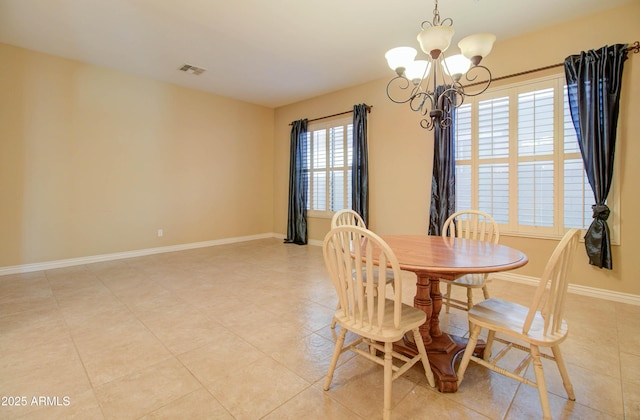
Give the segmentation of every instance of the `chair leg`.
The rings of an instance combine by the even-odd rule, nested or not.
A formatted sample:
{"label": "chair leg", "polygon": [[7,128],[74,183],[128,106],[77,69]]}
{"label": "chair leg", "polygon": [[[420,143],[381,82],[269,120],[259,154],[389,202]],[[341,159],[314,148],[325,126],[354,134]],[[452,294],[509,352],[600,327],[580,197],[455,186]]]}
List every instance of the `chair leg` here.
{"label": "chair leg", "polygon": [[533,361],[533,366],[536,379],[536,383],[543,414],[543,419],[548,420],[552,420],[547,389],[540,353],[538,346],[532,345],[531,344],[530,349]]}
{"label": "chair leg", "polygon": [[[473,306],[473,289],[469,287],[467,289],[467,309],[465,310],[469,311]],[[471,322],[470,321],[468,327],[470,332],[471,332],[472,326]]]}
{"label": "chair leg", "polygon": [[575,401],[575,396],[573,388],[569,378],[565,363],[562,354],[558,345],[552,347],[552,351],[557,365],[561,375],[564,387],[567,393],[568,397],[571,401]]}
{"label": "chair leg", "polygon": [[428,382],[431,387],[435,387],[435,381],[433,373],[431,369],[430,365],[422,337],[420,333],[418,328],[413,330],[414,340],[419,353],[421,357],[422,362]]}
{"label": "chair leg", "polygon": [[[331,327],[331,329],[335,329],[335,327],[337,322],[335,316],[334,316],[332,320]],[[338,302],[336,309],[336,312],[340,307],[340,303]]]}
{"label": "chair leg", "polygon": [[451,283],[447,283],[446,293],[445,298],[445,311],[447,314],[450,313],[450,304],[452,287]]}
{"label": "chair leg", "polygon": [[385,342],[384,369],[384,397],[383,420],[391,420],[391,401],[392,379],[392,342]]}
{"label": "chair leg", "polygon": [[464,352],[463,357],[459,366],[457,373],[456,373],[458,378],[457,382],[458,386],[459,386],[463,379],[464,375],[476,346],[481,329],[479,325],[472,325],[470,336],[468,340],[467,346]]}
{"label": "chair leg", "polygon": [[329,389],[333,376],[335,368],[343,347],[347,331],[346,329],[342,328],[339,336],[336,342],[331,362],[330,363],[328,373],[327,373],[323,389],[326,390],[325,391]]}
{"label": "chair leg", "polygon": [[482,288],[484,299],[486,300],[490,298],[489,292],[487,287],[485,283]]}
{"label": "chair leg", "polygon": [[496,331],[489,330],[486,342],[483,359],[488,362],[490,359],[491,354],[491,350],[495,335]]}
{"label": "chair leg", "polygon": [[369,351],[371,355],[375,357],[377,354],[377,349],[372,345],[373,341],[373,340],[368,339],[364,341],[369,347]]}

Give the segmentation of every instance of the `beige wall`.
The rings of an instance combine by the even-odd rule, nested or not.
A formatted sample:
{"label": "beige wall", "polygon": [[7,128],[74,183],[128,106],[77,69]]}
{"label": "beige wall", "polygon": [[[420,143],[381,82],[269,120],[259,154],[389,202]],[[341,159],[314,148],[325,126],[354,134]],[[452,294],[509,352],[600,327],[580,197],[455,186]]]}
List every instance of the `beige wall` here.
{"label": "beige wall", "polygon": [[[404,105],[393,104],[385,97],[387,78],[277,109],[275,116],[275,231],[286,233],[289,148],[289,123],[295,119],[319,117],[351,109],[354,104],[363,102],[374,106],[369,118],[370,196],[371,228],[381,233],[425,233],[428,225],[428,208],[433,152],[433,134],[418,127],[418,117]],[[613,247],[614,271],[602,270],[589,266],[581,244],[576,261],[572,282],[580,285],[640,295],[640,270],[637,260],[640,253],[640,197],[637,186],[640,170],[637,160],[640,155],[640,55],[631,54],[625,65],[617,151],[617,157],[621,172],[621,245]],[[613,43],[631,43],[640,39],[640,0],[623,7],[503,42],[498,41],[486,62],[496,77],[563,62],[567,55]],[[529,257],[531,263],[516,272],[519,274],[539,277],[557,241],[504,236],[500,242],[522,249]],[[325,219],[310,219],[309,234],[311,240],[322,240],[330,222]],[[381,45],[380,60],[384,53]]]}
{"label": "beige wall", "polygon": [[[273,232],[273,110],[258,106],[14,47],[0,43],[0,267],[268,233]],[[164,237],[157,237],[157,229],[164,229]]]}

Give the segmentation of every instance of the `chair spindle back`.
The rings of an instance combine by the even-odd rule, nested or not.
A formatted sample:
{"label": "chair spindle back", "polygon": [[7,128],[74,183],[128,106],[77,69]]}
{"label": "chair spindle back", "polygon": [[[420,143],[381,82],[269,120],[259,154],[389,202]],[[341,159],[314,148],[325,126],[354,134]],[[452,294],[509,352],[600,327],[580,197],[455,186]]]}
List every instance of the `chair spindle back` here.
{"label": "chair spindle back", "polygon": [[386,243],[376,234],[361,227],[345,225],[332,229],[325,238],[323,245],[323,251],[325,263],[339,298],[340,306],[347,322],[352,322],[360,328],[367,328],[374,332],[380,331],[385,322],[385,316],[389,316],[384,309],[388,305],[386,283],[383,278],[379,281],[378,276],[385,276],[387,271],[384,267],[392,269],[393,275],[393,296],[390,296],[393,306],[393,326],[397,329],[401,322],[402,300],[402,289],[400,269],[396,256]]}
{"label": "chair spindle back", "polygon": [[478,240],[493,243],[498,243],[499,239],[499,230],[496,222],[489,214],[476,210],[461,210],[451,215],[444,223],[442,231],[442,235],[460,238]]}
{"label": "chair spindle back", "polygon": [[539,311],[545,321],[544,328],[545,334],[553,334],[561,329],[568,285],[568,281],[567,272],[571,264],[573,254],[579,239],[580,230],[576,229],[571,229],[566,233],[553,252],[546,266],[535,294],[523,327],[523,333],[527,334],[532,324],[535,314]]}
{"label": "chair spindle back", "polygon": [[358,213],[353,210],[349,209],[344,209],[335,213],[332,219],[331,224],[332,229],[339,226],[349,225],[353,225],[358,226],[363,228],[367,228],[363,219]]}

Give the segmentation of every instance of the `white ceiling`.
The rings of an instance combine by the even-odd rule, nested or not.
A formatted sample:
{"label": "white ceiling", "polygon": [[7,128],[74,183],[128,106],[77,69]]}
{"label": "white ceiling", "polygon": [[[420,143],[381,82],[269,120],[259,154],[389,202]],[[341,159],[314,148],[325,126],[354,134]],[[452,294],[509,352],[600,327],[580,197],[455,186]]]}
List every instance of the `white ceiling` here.
{"label": "white ceiling", "polygon": [[[173,83],[269,107],[277,107],[347,87],[392,75],[384,59],[384,53],[395,46],[406,45],[417,47],[416,36],[422,21],[433,19],[433,1],[425,0],[41,0],[0,0],[0,42],[77,60],[162,81]],[[502,40],[626,3],[633,0],[440,0],[438,7],[442,18],[452,17],[456,31],[454,42],[467,35],[479,32],[493,32]],[[176,70],[185,63],[205,68],[206,72],[198,76]]]}

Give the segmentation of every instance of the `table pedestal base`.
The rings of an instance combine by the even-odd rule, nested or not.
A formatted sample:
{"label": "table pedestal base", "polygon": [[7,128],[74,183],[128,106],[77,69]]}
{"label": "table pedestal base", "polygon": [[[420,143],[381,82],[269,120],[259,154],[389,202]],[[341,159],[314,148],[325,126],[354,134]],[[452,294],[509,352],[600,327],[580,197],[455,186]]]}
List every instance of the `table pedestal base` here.
{"label": "table pedestal base", "polygon": [[[437,337],[432,337],[432,342],[425,345],[438,390],[445,393],[452,393],[457,391],[457,376],[454,367],[454,362],[457,356],[466,349],[467,339],[461,337],[450,335],[445,333]],[[411,357],[417,354],[417,349],[412,336],[407,335],[402,342],[398,342],[394,344],[394,350]],[[485,347],[485,342],[479,339],[474,353],[479,357],[482,357]]]}

